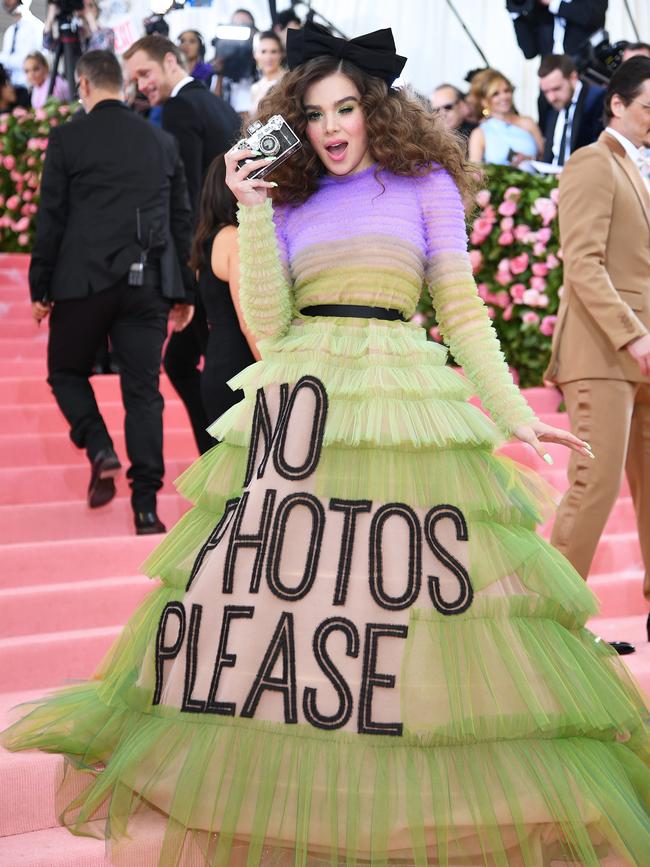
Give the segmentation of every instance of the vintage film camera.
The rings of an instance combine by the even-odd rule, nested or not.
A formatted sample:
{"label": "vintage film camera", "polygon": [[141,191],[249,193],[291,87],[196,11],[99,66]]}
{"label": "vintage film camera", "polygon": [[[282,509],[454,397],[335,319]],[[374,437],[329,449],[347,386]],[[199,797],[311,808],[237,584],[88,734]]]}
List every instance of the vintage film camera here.
{"label": "vintage film camera", "polygon": [[249,179],[263,178],[281,164],[300,148],[302,144],[297,136],[281,115],[274,115],[263,125],[261,121],[256,121],[247,128],[249,137],[238,142],[235,147],[240,150],[249,149],[260,152],[261,156],[247,158],[239,162],[240,166],[251,162],[270,157],[276,157],[273,162],[260,168],[249,175]]}

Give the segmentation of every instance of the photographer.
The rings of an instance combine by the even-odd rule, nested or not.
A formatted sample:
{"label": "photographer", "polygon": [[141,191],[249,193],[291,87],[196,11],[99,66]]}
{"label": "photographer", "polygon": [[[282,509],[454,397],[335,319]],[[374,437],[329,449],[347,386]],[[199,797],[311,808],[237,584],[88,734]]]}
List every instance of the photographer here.
{"label": "photographer", "polygon": [[562,54],[577,55],[588,38],[596,31],[604,27],[608,0],[507,0],[506,6],[512,17],[518,45],[527,59],[553,54]]}
{"label": "photographer", "polygon": [[71,18],[72,28],[78,34],[81,53],[92,50],[103,50],[114,51],[115,38],[113,29],[106,27],[101,27],[99,23],[100,10],[96,0],[62,0],[61,4],[48,3],[46,20],[43,35],[43,48],[55,52],[59,39],[59,23],[62,16]]}

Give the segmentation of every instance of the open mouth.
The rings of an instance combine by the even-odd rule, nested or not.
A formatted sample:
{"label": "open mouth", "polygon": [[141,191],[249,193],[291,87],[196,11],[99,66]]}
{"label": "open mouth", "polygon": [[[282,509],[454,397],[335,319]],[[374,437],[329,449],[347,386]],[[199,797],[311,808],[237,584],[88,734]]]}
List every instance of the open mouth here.
{"label": "open mouth", "polygon": [[326,150],[331,157],[335,160],[339,160],[343,159],[346,153],[348,144],[345,142],[336,142],[326,146]]}

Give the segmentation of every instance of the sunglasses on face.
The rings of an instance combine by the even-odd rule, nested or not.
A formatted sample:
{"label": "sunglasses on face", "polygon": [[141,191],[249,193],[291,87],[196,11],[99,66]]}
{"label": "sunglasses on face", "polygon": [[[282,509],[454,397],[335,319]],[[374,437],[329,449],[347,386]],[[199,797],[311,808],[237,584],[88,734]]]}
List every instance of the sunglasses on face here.
{"label": "sunglasses on face", "polygon": [[444,104],[434,109],[435,112],[444,111],[448,112],[454,109],[460,100],[456,100],[455,102],[449,103]]}

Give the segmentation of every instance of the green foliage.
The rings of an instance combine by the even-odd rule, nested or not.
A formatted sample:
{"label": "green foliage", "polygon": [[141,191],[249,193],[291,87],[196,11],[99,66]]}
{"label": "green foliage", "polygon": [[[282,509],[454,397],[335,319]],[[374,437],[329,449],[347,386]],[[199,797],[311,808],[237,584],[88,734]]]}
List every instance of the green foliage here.
{"label": "green foliage", "polygon": [[31,110],[16,108],[13,113],[0,116],[0,208],[2,212],[0,219],[0,252],[30,252],[34,239],[35,219],[38,209],[40,181],[50,127],[67,121],[76,107],[60,104],[55,101],[49,101],[41,109]]}

